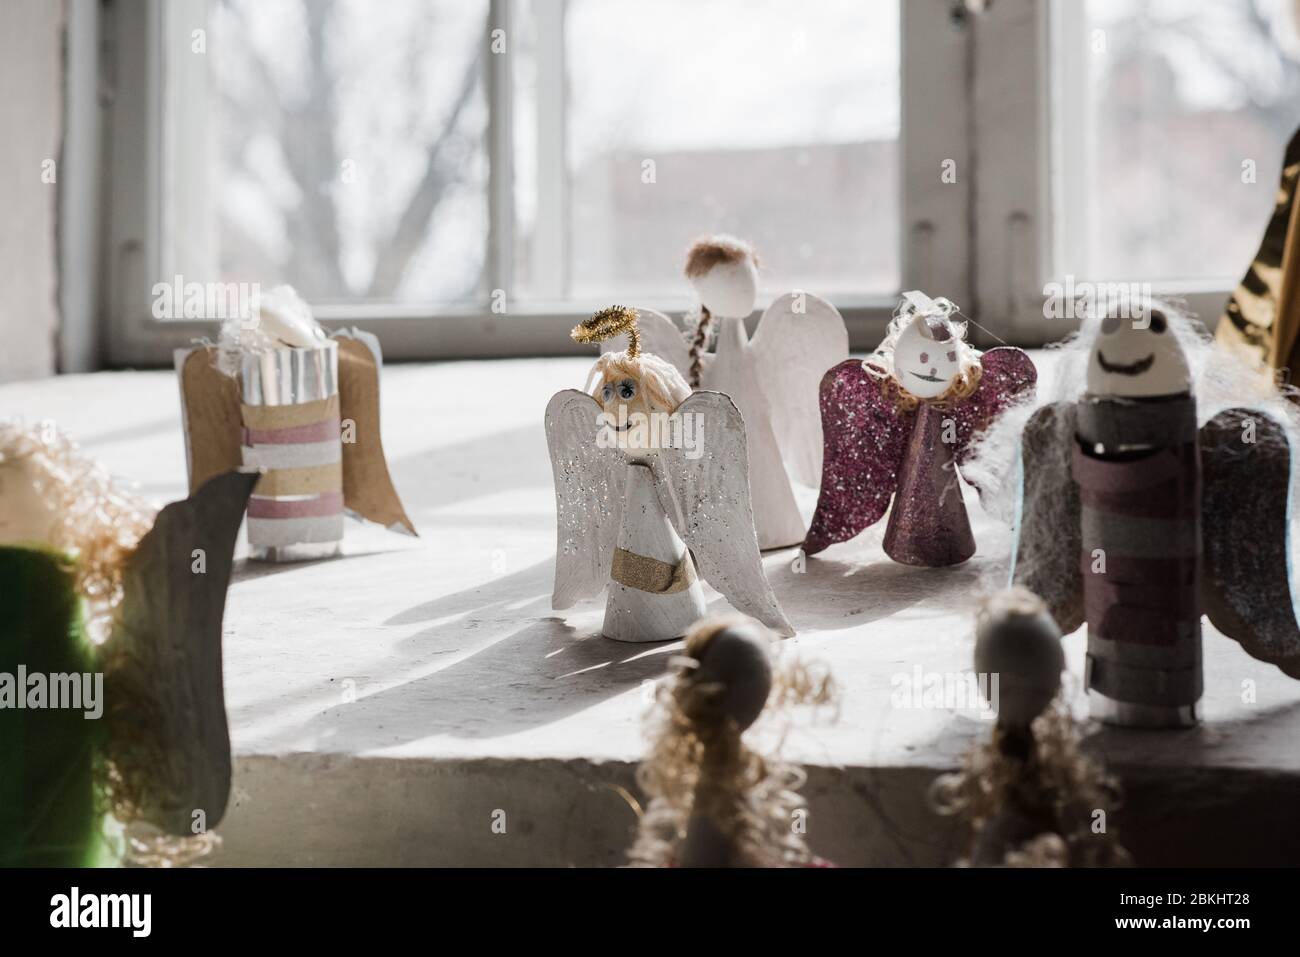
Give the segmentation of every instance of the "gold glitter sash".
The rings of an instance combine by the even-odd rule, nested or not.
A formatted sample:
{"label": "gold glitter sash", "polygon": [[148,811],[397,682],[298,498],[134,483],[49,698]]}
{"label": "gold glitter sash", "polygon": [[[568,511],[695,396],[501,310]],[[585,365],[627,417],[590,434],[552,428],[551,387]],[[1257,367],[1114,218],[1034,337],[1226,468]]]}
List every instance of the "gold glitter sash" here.
{"label": "gold glitter sash", "polygon": [[674,594],[688,589],[696,580],[696,573],[688,551],[676,565],[628,551],[622,548],[616,548],[611,569],[611,578],[617,583],[651,594]]}

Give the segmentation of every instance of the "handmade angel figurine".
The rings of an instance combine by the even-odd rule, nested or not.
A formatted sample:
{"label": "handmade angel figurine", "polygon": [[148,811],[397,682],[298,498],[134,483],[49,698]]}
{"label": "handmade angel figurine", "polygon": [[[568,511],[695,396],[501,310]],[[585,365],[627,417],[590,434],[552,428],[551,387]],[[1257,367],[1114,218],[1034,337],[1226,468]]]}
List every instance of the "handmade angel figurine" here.
{"label": "handmade angel figurine", "polygon": [[705,612],[700,576],[714,586],[739,611],[750,614],[786,636],[794,634],[763,572],[750,503],[744,421],[728,397],[714,392],[692,393],[677,370],[657,356],[642,351],[635,310],[617,306],[601,311],[571,333],[581,343],[627,335],[627,351],[601,354],[588,379],[589,393],[570,389],[556,394],[547,406],[545,422],[557,497],[558,536],[553,607],[562,610],[609,587],[603,635],[621,641],[655,641],[679,638]]}
{"label": "handmade angel figurine", "polygon": [[1079,752],[1080,731],[1060,693],[1064,660],[1060,632],[1042,600],[1022,587],[992,596],[979,611],[976,630],[975,672],[989,677],[990,703],[998,715],[991,740],[973,745],[959,772],[941,777],[934,784],[931,800],[941,814],[963,816],[972,829],[971,850],[961,863],[976,866],[1060,867],[1115,866],[1130,863],[1111,818],[1119,799],[1118,785],[1099,764]]}
{"label": "handmade angel figurine", "polygon": [[264,470],[248,509],[248,537],[253,559],[292,561],[328,557],[337,553],[343,533],[343,511],[404,533],[417,534],[391,482],[380,435],[379,380],[382,358],[376,337],[356,330],[328,338],[304,303],[290,287],[277,287],[261,299],[256,317],[226,321],[217,346],[178,350],[175,359],[180,381],[191,492],[212,477],[242,464]]}
{"label": "handmade angel figurine", "polygon": [[136,500],[115,488],[101,468],[83,458],[51,425],[31,430],[0,422],[0,647],[0,866],[88,866],[120,863],[181,864],[209,852],[228,801],[231,758],[222,682],[222,619],[237,531],[257,474],[233,472],[212,477],[187,500],[169,505],[154,517]]}
{"label": "handmade angel figurine", "polygon": [[1114,310],[1092,325],[1077,355],[1087,358],[1084,390],[1035,410],[1020,438],[1023,479],[1014,580],[1041,595],[1064,632],[1088,623],[1087,684],[1093,715],[1113,724],[1156,727],[1192,725],[1202,690],[1201,615],[1256,657],[1300,678],[1300,637],[1289,580],[1291,450],[1297,431],[1287,404],[1272,389],[1252,407],[1224,407],[1198,402],[1188,352],[1203,361],[1213,401],[1249,402],[1250,385],[1233,384],[1233,357],[1210,347],[1188,322],[1164,304],[1143,303],[1131,319]]}
{"label": "handmade angel figurine", "polygon": [[963,501],[958,471],[976,436],[1005,409],[1033,394],[1037,373],[1026,352],[1008,346],[981,353],[965,342],[965,325],[951,319],[957,307],[946,299],[933,300],[918,291],[907,293],[882,345],[867,360],[847,360],[826,373],[821,385],[821,405],[826,449],[819,502],[803,549],[810,555],[854,537],[881,518],[894,500],[883,543],[885,553],[900,563],[931,567],[957,564],[970,558],[976,549]]}
{"label": "handmade angel figurine", "polygon": [[[821,478],[822,439],[815,388],[825,370],[848,356],[848,336],[842,317],[832,305],[809,293],[794,292],[778,297],[764,313],[751,341],[744,320],[754,311],[757,288],[757,260],[750,245],[729,235],[701,238],[689,249],[685,271],[699,301],[689,348],[671,319],[651,310],[641,310],[641,329],[648,350],[669,361],[694,388],[728,394],[742,414],[747,432],[751,487],[760,548],[769,549],[799,544],[807,529],[797,506],[791,479],[815,488]],[[706,351],[710,340],[716,340],[715,352]]]}
{"label": "handmade angel figurine", "polygon": [[669,680],[659,686],[650,725],[652,749],[637,771],[638,784],[648,799],[629,858],[633,865],[655,867],[799,867],[817,864],[795,824],[804,805],[796,790],[804,780],[803,771],[771,754],[761,756],[747,745],[742,736],[766,708],[778,713],[793,703],[830,704],[835,688],[829,676],[794,664],[775,671],[770,655],[771,632],[751,620],[727,616],[699,622],[686,639],[684,656],[673,659]]}

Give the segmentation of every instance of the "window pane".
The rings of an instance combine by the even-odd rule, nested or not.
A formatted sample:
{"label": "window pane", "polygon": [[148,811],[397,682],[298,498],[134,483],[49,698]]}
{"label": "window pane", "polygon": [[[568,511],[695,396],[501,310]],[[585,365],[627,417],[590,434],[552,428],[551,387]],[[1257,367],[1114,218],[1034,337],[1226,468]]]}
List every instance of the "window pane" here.
{"label": "window pane", "polygon": [[[488,217],[485,76],[487,0],[185,0],[164,4],[166,81],[165,262],[189,279],[292,284],[312,301],[451,302],[482,298]],[[192,30],[207,29],[200,53]]]}
{"label": "window pane", "polygon": [[819,292],[892,292],[899,284],[898,200],[899,68],[899,10],[897,0],[715,0],[706,4],[691,0],[570,0],[566,19],[569,294],[581,298],[681,295],[687,290],[681,273],[686,247],[699,234],[724,230],[754,241],[764,265],[763,285],[771,292],[800,287]]}
{"label": "window pane", "polygon": [[1060,194],[1062,271],[1100,279],[1236,281],[1253,257],[1273,206],[1284,146],[1300,120],[1300,67],[1280,13],[1285,4],[1269,0],[1072,0],[1053,5],[1053,14],[1065,18],[1059,30],[1058,66],[1063,102],[1057,104],[1059,168],[1066,177]]}

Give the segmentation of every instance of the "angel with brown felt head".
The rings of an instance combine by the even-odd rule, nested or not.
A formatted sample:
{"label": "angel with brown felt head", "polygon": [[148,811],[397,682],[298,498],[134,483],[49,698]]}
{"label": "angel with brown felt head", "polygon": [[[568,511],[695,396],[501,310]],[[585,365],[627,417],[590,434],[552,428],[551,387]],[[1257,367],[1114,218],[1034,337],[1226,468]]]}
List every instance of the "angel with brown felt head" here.
{"label": "angel with brown felt head", "polygon": [[801,769],[780,759],[773,749],[762,754],[747,744],[743,736],[766,711],[780,719],[792,704],[833,705],[836,687],[827,672],[798,664],[775,665],[770,651],[774,636],[757,622],[741,617],[722,617],[699,622],[688,635],[682,656],[672,658],[670,675],[660,684],[650,722],[651,749],[637,771],[638,784],[648,799],[629,858],[633,865],[655,867],[799,867],[817,864],[796,825],[805,806],[797,791],[805,778]]}
{"label": "angel with brown felt head", "polygon": [[704,612],[703,577],[737,609],[749,613],[786,636],[794,633],[764,575],[750,503],[745,424],[729,397],[710,392],[693,393],[672,364],[641,350],[637,310],[616,306],[599,312],[572,331],[577,342],[596,342],[624,334],[628,339],[627,350],[601,354],[588,378],[587,391],[565,390],[553,397],[544,416],[556,488],[558,525],[554,608],[565,609],[608,588],[604,636],[627,641],[657,641],[681,637]]}
{"label": "angel with brown felt head", "polygon": [[751,339],[744,322],[755,310],[758,281],[758,258],[750,244],[727,234],[697,238],[686,254],[685,273],[699,304],[687,318],[685,335],[670,318],[652,310],[641,310],[641,334],[648,349],[668,362],[691,389],[718,391],[731,398],[746,422],[751,484],[759,544],[764,550],[798,544],[807,527],[798,506],[792,481],[816,488],[820,480],[822,447],[816,388],[825,370],[848,356],[848,335],[842,317],[830,303],[802,290],[781,295],[765,310]]}

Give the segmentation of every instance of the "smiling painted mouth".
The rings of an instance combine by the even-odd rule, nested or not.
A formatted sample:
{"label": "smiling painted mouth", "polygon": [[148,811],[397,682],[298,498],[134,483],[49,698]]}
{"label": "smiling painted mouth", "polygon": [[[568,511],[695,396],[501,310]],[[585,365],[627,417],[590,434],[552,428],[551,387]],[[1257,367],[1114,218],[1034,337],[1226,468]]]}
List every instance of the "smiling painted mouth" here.
{"label": "smiling painted mouth", "polygon": [[1136,376],[1146,372],[1152,367],[1154,360],[1154,353],[1142,359],[1129,364],[1113,363],[1108,362],[1102,352],[1099,349],[1097,355],[1099,364],[1104,371],[1108,373],[1129,376]]}
{"label": "smiling painted mouth", "polygon": [[938,383],[946,381],[938,377],[926,375],[913,371],[910,374],[924,381]]}

